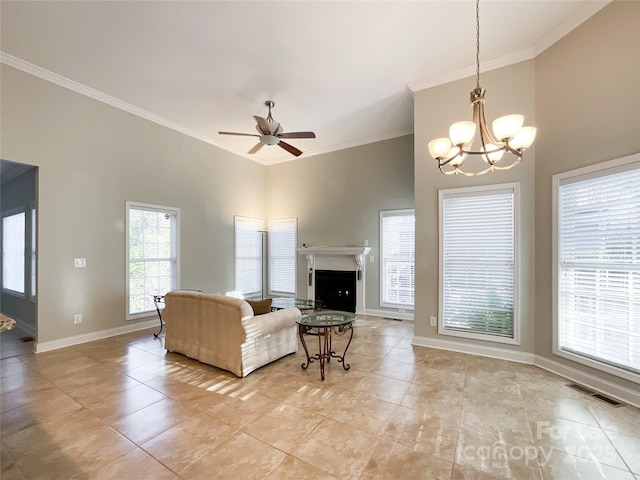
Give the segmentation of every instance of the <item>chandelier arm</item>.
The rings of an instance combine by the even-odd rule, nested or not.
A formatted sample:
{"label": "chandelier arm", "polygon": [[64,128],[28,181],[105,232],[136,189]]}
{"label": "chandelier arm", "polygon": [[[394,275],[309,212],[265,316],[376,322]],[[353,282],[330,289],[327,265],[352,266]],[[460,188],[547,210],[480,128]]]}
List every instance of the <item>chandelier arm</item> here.
{"label": "chandelier arm", "polygon": [[446,175],[462,175],[468,177],[472,177],[479,176],[494,170],[498,167],[495,167],[490,165],[483,170],[476,172],[467,172],[457,168],[455,168],[452,170],[445,170],[442,165],[439,168],[441,172]]}
{"label": "chandelier arm", "polygon": [[522,156],[518,155],[516,155],[516,160],[512,163],[508,165],[502,167],[497,165],[493,165],[495,170],[503,171],[508,170],[514,167],[519,164],[522,158]]}

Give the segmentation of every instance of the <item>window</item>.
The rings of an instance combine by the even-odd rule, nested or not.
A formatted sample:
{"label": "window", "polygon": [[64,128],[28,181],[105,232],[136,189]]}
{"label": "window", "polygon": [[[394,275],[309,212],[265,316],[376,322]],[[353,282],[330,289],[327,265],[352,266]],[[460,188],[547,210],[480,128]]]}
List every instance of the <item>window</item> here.
{"label": "window", "polygon": [[25,211],[3,217],[3,231],[2,271],[3,289],[21,294],[25,294]]}
{"label": "window", "polygon": [[258,219],[235,216],[235,290],[241,293],[245,298],[250,297],[261,297],[263,293],[263,258],[264,240],[263,221]]}
{"label": "window", "polygon": [[296,289],[296,265],[297,253],[296,249],[297,241],[297,219],[286,219],[269,221],[269,290],[270,294],[289,294],[295,297]]}
{"label": "window", "polygon": [[179,209],[152,205],[139,204],[127,201],[127,319],[142,317],[156,311],[153,300],[153,295],[163,295],[172,290],[179,288]]}
{"label": "window", "polygon": [[517,296],[517,238],[518,184],[504,184],[491,186],[444,190],[439,191],[440,226],[439,319],[439,333],[513,344],[519,343]]}
{"label": "window", "polygon": [[637,381],[640,373],[640,154],[622,159],[554,176],[554,228],[555,332],[554,353],[614,374]]}
{"label": "window", "polygon": [[381,271],[380,276],[381,294],[380,305],[384,307],[413,308],[414,304],[415,278],[415,214],[413,209],[380,211],[380,265]]}

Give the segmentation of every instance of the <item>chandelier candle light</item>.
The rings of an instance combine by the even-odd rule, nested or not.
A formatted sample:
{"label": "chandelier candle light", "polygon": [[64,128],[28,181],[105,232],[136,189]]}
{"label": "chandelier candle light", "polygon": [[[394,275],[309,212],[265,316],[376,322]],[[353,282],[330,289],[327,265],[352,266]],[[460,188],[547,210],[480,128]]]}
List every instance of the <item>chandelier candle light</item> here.
{"label": "chandelier candle light", "polygon": [[[467,176],[478,176],[494,170],[507,170],[517,165],[522,158],[523,152],[533,144],[536,133],[536,128],[531,126],[522,127],[524,120],[523,115],[513,114],[501,117],[493,121],[493,133],[487,128],[484,112],[484,98],[485,90],[480,87],[479,36],[479,0],[476,0],[476,87],[470,94],[470,101],[473,108],[473,121],[465,121],[457,122],[451,125],[449,131],[450,138],[439,138],[431,141],[428,145],[429,151],[432,157],[437,160],[440,171],[446,175],[459,174]],[[462,168],[467,156],[480,156],[483,161],[477,171],[467,171]],[[474,151],[472,147],[477,133],[480,141],[479,149]],[[511,153],[511,161],[500,163],[505,152]]]}

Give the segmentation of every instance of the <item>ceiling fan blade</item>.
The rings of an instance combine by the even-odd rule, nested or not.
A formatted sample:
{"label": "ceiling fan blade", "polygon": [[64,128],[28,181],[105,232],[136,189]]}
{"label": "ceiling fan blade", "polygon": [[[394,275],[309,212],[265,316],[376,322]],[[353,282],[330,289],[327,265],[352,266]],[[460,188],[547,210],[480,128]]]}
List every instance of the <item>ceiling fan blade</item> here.
{"label": "ceiling fan blade", "polygon": [[258,142],[252,149],[247,152],[250,154],[254,154],[258,152],[262,147],[264,145],[262,142]]}
{"label": "ceiling fan blade", "polygon": [[278,135],[280,138],[296,138],[300,139],[309,138],[316,138],[316,136],[314,132],[291,132],[285,133]]}
{"label": "ceiling fan blade", "polygon": [[256,137],[260,137],[260,135],[254,134],[243,133],[233,132],[219,131],[218,134],[225,135],[247,136]]}
{"label": "ceiling fan blade", "polygon": [[303,152],[289,144],[285,142],[281,141],[278,144],[279,146],[287,151],[296,157],[301,155]]}

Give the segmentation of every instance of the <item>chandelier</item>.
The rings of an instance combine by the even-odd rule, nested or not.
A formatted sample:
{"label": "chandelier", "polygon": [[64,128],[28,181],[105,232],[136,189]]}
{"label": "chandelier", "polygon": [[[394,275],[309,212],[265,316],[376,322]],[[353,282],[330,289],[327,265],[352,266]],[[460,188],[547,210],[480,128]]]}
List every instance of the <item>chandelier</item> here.
{"label": "chandelier", "polygon": [[[480,87],[479,34],[479,0],[476,0],[476,87],[470,94],[470,101],[473,108],[473,121],[465,121],[457,122],[451,125],[449,131],[450,138],[438,138],[429,142],[428,147],[431,156],[437,160],[440,171],[446,175],[459,174],[467,176],[476,176],[497,170],[509,170],[519,163],[525,150],[530,147],[535,138],[537,128],[530,126],[523,127],[524,117],[518,114],[506,115],[493,121],[493,134],[487,127],[484,112],[484,101],[485,90]],[[475,161],[476,168],[470,171],[463,169],[464,163],[470,156],[481,159],[480,163]],[[479,136],[479,144],[476,150],[472,149],[475,136]],[[507,161],[503,160],[504,153],[510,154]]]}

